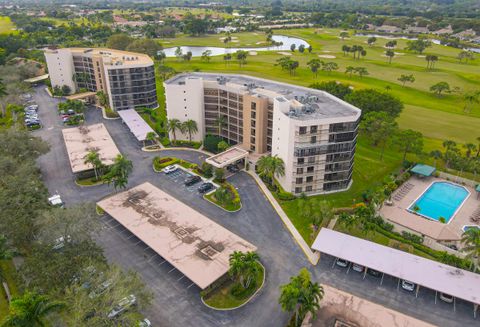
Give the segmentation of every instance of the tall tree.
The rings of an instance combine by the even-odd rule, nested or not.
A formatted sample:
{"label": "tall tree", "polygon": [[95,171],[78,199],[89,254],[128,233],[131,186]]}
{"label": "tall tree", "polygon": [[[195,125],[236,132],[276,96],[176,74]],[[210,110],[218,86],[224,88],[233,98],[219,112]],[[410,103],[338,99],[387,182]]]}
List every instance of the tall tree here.
{"label": "tall tree", "polygon": [[364,89],[355,91],[345,97],[345,101],[346,101],[357,107],[361,109],[363,115],[373,111],[379,112],[383,111],[389,113],[390,116],[394,117],[398,117],[404,107],[402,102],[398,99],[390,94],[372,89]]}
{"label": "tall tree", "polygon": [[388,61],[391,65],[392,59],[395,55],[395,52],[394,51],[389,49],[390,50],[386,50],[385,53],[385,54],[388,58]]}
{"label": "tall tree", "polygon": [[227,117],[222,115],[219,115],[216,120],[215,123],[217,125],[218,129],[218,135],[220,136],[223,134],[221,133],[223,128],[224,127],[227,125]]}
{"label": "tall tree", "polygon": [[13,299],[10,305],[9,314],[2,323],[0,327],[17,327],[22,326],[37,327],[41,327],[45,326],[45,319],[52,313],[60,311],[66,305],[62,302],[49,300],[48,297],[31,292],[27,292],[21,297]]}
{"label": "tall tree", "polygon": [[275,155],[275,156],[268,155],[262,157],[258,160],[257,165],[259,172],[260,176],[265,176],[272,187],[274,185],[273,181],[275,176],[279,177],[285,175],[285,168],[284,163],[282,159]]}
{"label": "tall tree", "polygon": [[102,166],[102,162],[101,162],[99,153],[95,150],[92,150],[87,153],[84,158],[84,162],[85,164],[89,164],[93,167],[95,175],[96,180],[98,180],[99,176],[98,175],[98,171]]}
{"label": "tall tree", "polygon": [[307,65],[310,69],[316,78],[318,75],[318,70],[321,66],[322,65],[322,61],[320,59],[314,58],[316,59],[312,59],[307,62]]}
{"label": "tall tree", "polygon": [[373,36],[374,37],[370,37],[367,39],[367,43],[369,46],[373,46],[377,40],[377,38]]}
{"label": "tall tree", "polygon": [[478,268],[480,265],[480,229],[476,228],[469,228],[462,234],[462,238],[461,240],[464,245],[462,251],[466,253],[467,258],[471,259],[473,264]]}
{"label": "tall tree", "polygon": [[435,169],[437,165],[437,160],[441,159],[442,158],[442,154],[441,151],[437,150],[432,150],[434,151],[431,151],[429,155],[434,159],[434,165]]}
{"label": "tall tree", "polygon": [[396,134],[395,142],[403,153],[403,160],[405,163],[407,153],[420,153],[423,148],[423,137],[422,133],[409,129],[403,130]]}
{"label": "tall tree", "polygon": [[465,102],[464,108],[464,112],[471,112],[472,105],[473,106],[476,102],[476,104],[480,103],[480,91],[476,91],[478,92],[466,92],[463,96],[463,98]]}
{"label": "tall tree", "polygon": [[229,265],[230,263],[229,273],[232,277],[239,278],[241,284],[244,289],[250,287],[252,281],[255,280],[255,276],[260,268],[258,263],[259,257],[256,252],[248,252],[244,253],[239,251],[234,251],[229,257]]}
{"label": "tall tree", "polygon": [[450,85],[446,82],[442,81],[435,84],[430,87],[430,91],[434,93],[439,97],[443,94],[441,93],[449,92],[450,90]]}
{"label": "tall tree", "polygon": [[344,39],[349,37],[349,33],[346,31],[341,31],[339,35],[342,40],[344,40]]}
{"label": "tall tree", "polygon": [[413,74],[405,75],[407,74],[402,74],[397,80],[401,82],[402,83],[402,87],[404,87],[406,82],[413,83],[415,80],[415,78]]}
{"label": "tall tree", "polygon": [[398,126],[393,117],[385,112],[370,112],[365,114],[362,120],[360,127],[363,132],[371,141],[374,146],[380,146],[381,148],[380,160],[382,160],[385,148],[390,141],[392,136],[397,132]]}
{"label": "tall tree", "polygon": [[114,159],[114,164],[110,167],[109,171],[105,176],[106,181],[109,185],[113,183],[114,189],[116,190],[119,188],[125,188],[128,183],[128,178],[133,169],[133,163],[124,156],[120,154]]}
{"label": "tall tree", "polygon": [[178,131],[183,132],[183,126],[179,119],[169,119],[167,122],[167,128],[169,132],[172,132],[173,138],[173,142],[176,143],[176,132]]}
{"label": "tall tree", "polygon": [[126,50],[129,45],[133,40],[131,37],[124,33],[120,33],[118,34],[114,34],[110,36],[107,40],[106,44],[107,48],[115,49],[120,50]]}
{"label": "tall tree", "polygon": [[207,49],[203,52],[202,52],[201,56],[201,60],[208,62],[210,62],[211,57],[212,53],[212,51]]}
{"label": "tall tree", "polygon": [[191,143],[192,139],[192,134],[194,134],[198,132],[198,126],[196,121],[191,119],[189,119],[183,123],[183,130],[187,132],[189,135],[189,140]]}
{"label": "tall tree", "polygon": [[235,56],[238,62],[240,67],[241,67],[246,64],[247,61],[246,61],[248,54],[248,52],[243,50],[238,50],[235,54]]}
{"label": "tall tree", "polygon": [[310,274],[306,268],[302,268],[297,276],[290,277],[290,283],[281,286],[280,288],[281,294],[278,302],[281,304],[282,310],[290,312],[294,314],[294,320],[295,326],[300,326],[306,314],[310,312],[315,319],[319,306],[319,304],[324,294],[323,288],[317,283],[312,283]]}

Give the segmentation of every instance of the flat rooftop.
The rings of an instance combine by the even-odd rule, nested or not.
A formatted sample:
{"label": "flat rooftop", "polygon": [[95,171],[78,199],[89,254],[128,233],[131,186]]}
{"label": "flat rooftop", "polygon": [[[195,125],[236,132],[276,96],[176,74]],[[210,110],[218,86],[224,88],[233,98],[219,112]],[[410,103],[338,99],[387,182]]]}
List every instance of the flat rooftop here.
{"label": "flat rooftop", "polygon": [[101,162],[105,165],[112,165],[116,156],[120,154],[118,149],[103,123],[100,124],[88,125],[72,128],[63,129],[62,132],[68,155],[72,171],[74,174],[80,172],[93,169],[92,165],[88,164],[85,164],[85,156],[91,151],[97,151],[100,157]]}
{"label": "flat rooftop", "polygon": [[256,247],[198,212],[147,182],[126,191],[112,196],[97,203],[98,206],[111,216],[202,289],[204,289],[228,272],[229,268],[229,255],[235,251],[256,251]]}
{"label": "flat rooftop", "polygon": [[129,109],[125,110],[121,110],[117,111],[123,122],[127,125],[129,129],[132,133],[136,137],[138,141],[145,141],[147,138],[147,134],[152,132],[156,134],[154,131],[145,121],[138,113],[135,109]]}
{"label": "flat rooftop", "polygon": [[444,293],[476,304],[480,304],[480,274],[478,274],[434,261],[405,252],[325,228],[322,228],[319,233],[312,246],[314,250],[347,260],[347,261],[359,264],[398,278],[407,280],[424,287]]}
{"label": "flat rooftop", "polygon": [[[145,54],[126,51],[113,49],[103,48],[61,48],[60,50],[66,50],[70,51],[73,55],[77,55],[88,56],[99,55],[104,58],[104,64],[107,65],[117,66],[120,65],[138,65],[153,64],[152,60],[149,56]],[[56,49],[47,49],[46,52],[55,53]]]}
{"label": "flat rooftop", "polygon": [[297,110],[295,119],[302,120],[316,119],[338,117],[360,116],[361,110],[343,101],[324,91],[309,88],[245,75],[235,74],[221,74],[211,73],[192,72],[177,75],[164,82],[168,85],[177,84],[184,84],[187,79],[192,78],[200,78],[206,81],[218,82],[221,85],[238,85],[244,92],[257,93],[264,96],[272,92],[279,101],[289,101],[293,103],[306,105],[312,110],[306,111]]}
{"label": "flat rooftop", "polygon": [[242,149],[237,147],[233,147],[233,148],[228,149],[225,151],[210,157],[206,159],[206,162],[211,164],[215,166],[215,167],[222,168],[239,160],[247,157],[249,153],[248,151]]}

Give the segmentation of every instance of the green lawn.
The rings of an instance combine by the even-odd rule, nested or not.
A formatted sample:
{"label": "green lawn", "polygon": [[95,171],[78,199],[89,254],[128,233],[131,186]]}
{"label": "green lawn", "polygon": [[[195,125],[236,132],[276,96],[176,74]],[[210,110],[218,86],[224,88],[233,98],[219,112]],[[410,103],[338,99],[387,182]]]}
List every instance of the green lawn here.
{"label": "green lawn", "polygon": [[15,24],[11,21],[10,17],[6,16],[0,16],[0,34],[4,34],[17,33],[19,32],[16,30]]}
{"label": "green lawn", "polygon": [[[386,40],[379,38],[376,46],[368,47],[365,37],[353,37],[343,41],[338,38],[339,30],[331,29],[293,29],[275,31],[275,34],[281,34],[303,38],[313,46],[314,52],[301,54],[297,51],[290,57],[301,63],[294,76],[274,65],[282,55],[275,52],[259,52],[257,56],[250,55],[247,59],[247,65],[240,67],[234,60],[226,66],[221,56],[213,57],[210,62],[205,62],[198,58],[194,58],[189,62],[178,61],[174,58],[167,59],[166,64],[173,67],[178,71],[204,71],[242,73],[307,86],[314,82],[334,80],[349,84],[356,88],[375,88],[384,90],[386,86],[391,87],[391,93],[401,99],[407,107],[399,120],[401,128],[413,128],[423,133],[427,139],[426,143],[431,145],[440,144],[443,139],[453,138],[461,143],[474,141],[478,135],[475,131],[480,124],[480,109],[478,105],[469,113],[464,113],[464,101],[460,93],[465,91],[480,90],[480,66],[480,58],[468,64],[458,62],[456,57],[461,50],[438,45],[434,45],[423,54],[435,54],[440,57],[435,70],[426,70],[426,60],[419,55],[405,51],[406,40],[398,40],[397,56],[393,58],[392,64],[388,64],[386,58],[382,57]],[[224,46],[219,39],[223,35],[211,35],[203,37],[194,37],[182,36],[168,41],[164,46],[183,45],[201,45]],[[340,66],[339,71],[328,74],[322,71],[315,80],[306,63],[310,60],[324,55],[335,56],[333,59],[321,58],[325,61],[334,61]],[[459,87],[461,92],[438,97],[429,92],[430,86],[441,81],[447,81],[451,87]],[[233,33],[232,36],[238,37],[239,43],[230,46],[243,46],[265,40],[265,33]],[[366,57],[355,61],[351,55],[345,57],[341,51],[342,44],[353,45],[362,45],[367,51]],[[351,78],[343,72],[347,66],[365,66],[371,75],[362,78],[355,76]],[[397,79],[402,74],[413,74],[417,81],[403,88]],[[458,132],[458,126],[462,126],[462,131]],[[431,114],[432,119],[428,120]]]}
{"label": "green lawn", "polygon": [[[0,260],[0,267],[2,270],[11,293],[12,297],[19,295],[19,292],[15,278],[16,273],[15,268],[11,260]],[[8,314],[9,306],[4,290],[2,285],[0,283],[0,320]]]}
{"label": "green lawn", "polygon": [[255,280],[247,290],[243,291],[240,295],[236,295],[232,294],[232,290],[235,287],[241,287],[238,280],[234,280],[228,279],[222,284],[212,291],[207,295],[203,297],[205,303],[215,308],[223,309],[234,308],[239,306],[246,302],[262,285],[263,279],[264,279],[265,271],[262,265],[258,264],[260,268],[256,276]]}
{"label": "green lawn", "polygon": [[[213,34],[195,37],[183,34],[180,34],[173,38],[158,39],[164,47],[183,46],[206,46],[225,47],[223,40],[226,34]],[[234,33],[230,35],[232,39],[227,45],[227,47],[263,47],[268,45],[266,41],[266,34],[263,32],[242,32],[240,33]]]}

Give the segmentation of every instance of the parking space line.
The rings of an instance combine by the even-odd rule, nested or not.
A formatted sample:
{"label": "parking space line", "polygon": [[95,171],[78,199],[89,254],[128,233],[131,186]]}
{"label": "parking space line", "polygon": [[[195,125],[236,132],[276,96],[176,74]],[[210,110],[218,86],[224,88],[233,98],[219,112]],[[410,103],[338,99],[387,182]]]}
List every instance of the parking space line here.
{"label": "parking space line", "polygon": [[176,280],[179,281],[185,277],[185,275],[183,275],[178,279]]}
{"label": "parking space line", "polygon": [[176,269],[174,266],[168,273],[170,273]]}
{"label": "parking space line", "polygon": [[158,255],[156,254],[153,255],[146,261],[150,262],[152,258],[156,257]]}
{"label": "parking space line", "polygon": [[145,251],[151,248],[148,246],[143,249]]}
{"label": "parking space line", "polygon": [[126,239],[130,239],[136,235],[133,234]]}
{"label": "parking space line", "polygon": [[194,285],[193,281],[187,288],[188,289]]}

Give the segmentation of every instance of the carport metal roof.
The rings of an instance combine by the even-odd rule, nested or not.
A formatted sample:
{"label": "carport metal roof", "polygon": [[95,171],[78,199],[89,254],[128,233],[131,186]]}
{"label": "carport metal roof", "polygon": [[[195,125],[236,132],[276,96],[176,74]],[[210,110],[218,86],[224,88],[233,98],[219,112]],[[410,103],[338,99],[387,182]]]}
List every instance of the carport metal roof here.
{"label": "carport metal roof", "polygon": [[203,290],[229,271],[229,255],[235,251],[256,251],[256,247],[188,206],[147,182],[122,193],[116,194],[97,203],[97,205],[101,208],[192,281]]}
{"label": "carport metal roof", "polygon": [[129,109],[127,110],[121,110],[117,111],[122,120],[128,127],[137,139],[137,140],[142,142],[146,140],[147,134],[154,131],[137,112],[133,109]]}
{"label": "carport metal roof", "polygon": [[248,156],[249,152],[245,150],[238,147],[232,147],[220,153],[210,157],[206,159],[206,162],[212,165],[217,168],[223,168],[238,161],[238,160],[246,158]]}
{"label": "carport metal roof", "polygon": [[444,293],[448,294],[475,304],[480,304],[480,275],[408,253],[325,228],[323,227],[312,245],[312,249],[373,269],[398,278],[407,280],[427,288]]}

